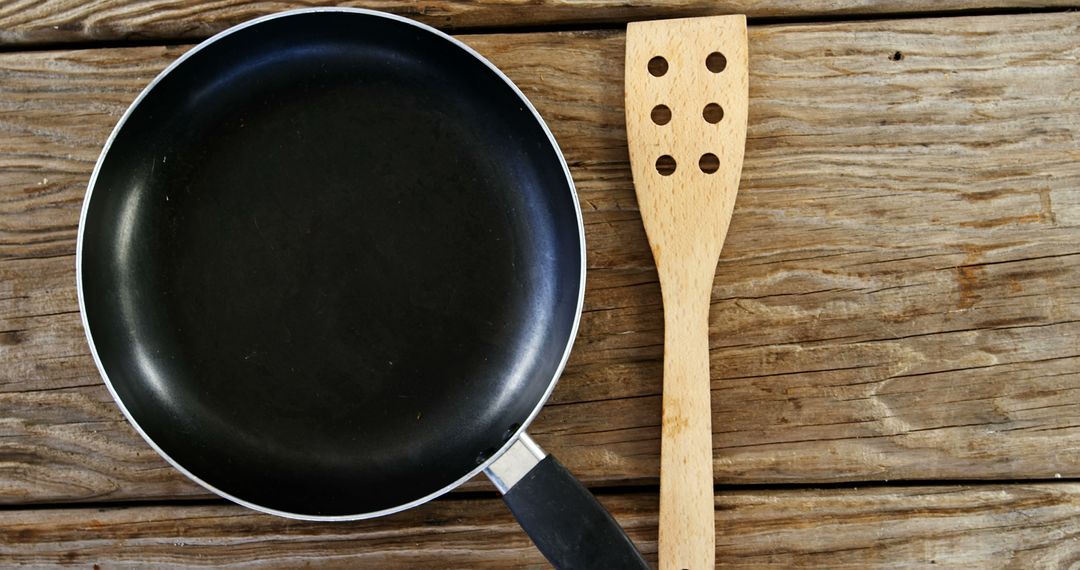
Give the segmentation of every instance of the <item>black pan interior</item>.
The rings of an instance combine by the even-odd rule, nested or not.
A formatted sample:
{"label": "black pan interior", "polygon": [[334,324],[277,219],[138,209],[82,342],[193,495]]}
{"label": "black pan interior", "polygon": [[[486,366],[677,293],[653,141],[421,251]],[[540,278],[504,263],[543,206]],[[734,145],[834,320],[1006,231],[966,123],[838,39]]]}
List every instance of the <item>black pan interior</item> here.
{"label": "black pan interior", "polygon": [[396,20],[361,13],[315,12],[268,20],[219,39],[180,64],[159,82],[129,116],[103,159],[84,222],[81,267],[86,316],[99,358],[118,396],[141,428],[175,461],[213,487],[262,507],[303,515],[352,515],[392,508],[434,492],[462,477],[507,440],[541,401],[571,339],[582,275],[578,216],[564,167],[541,125],[506,82],[472,55],[436,34]]}

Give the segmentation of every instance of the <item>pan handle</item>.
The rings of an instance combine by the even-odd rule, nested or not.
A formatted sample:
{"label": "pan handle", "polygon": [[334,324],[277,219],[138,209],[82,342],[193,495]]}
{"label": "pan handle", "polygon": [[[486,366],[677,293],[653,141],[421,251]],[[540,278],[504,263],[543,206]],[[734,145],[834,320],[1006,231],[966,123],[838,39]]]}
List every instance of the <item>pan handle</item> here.
{"label": "pan handle", "polygon": [[629,538],[615,520],[584,486],[552,456],[547,455],[527,434],[523,433],[512,446],[484,471],[503,495],[503,499],[520,524],[546,558],[558,569],[637,569],[648,569],[648,565]]}

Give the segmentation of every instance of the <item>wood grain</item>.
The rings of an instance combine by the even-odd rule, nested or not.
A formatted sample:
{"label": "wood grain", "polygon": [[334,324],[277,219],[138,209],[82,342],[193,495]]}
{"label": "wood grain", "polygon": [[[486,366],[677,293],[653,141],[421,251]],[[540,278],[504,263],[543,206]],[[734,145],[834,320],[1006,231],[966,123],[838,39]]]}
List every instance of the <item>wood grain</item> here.
{"label": "wood grain", "polygon": [[[713,569],[714,529],[710,497],[713,490],[709,323],[710,299],[718,259],[723,247],[737,195],[744,156],[748,107],[748,54],[745,16],[737,15],[630,23],[626,33],[625,80],[625,109],[629,156],[639,210],[657,269],[663,301],[664,343],[660,482],[659,568],[663,570]],[[708,114],[711,105],[720,111]],[[705,164],[708,156],[717,164]]]}
{"label": "wood grain", "polygon": [[812,0],[801,2],[778,0],[697,0],[654,1],[629,3],[617,0],[536,0],[523,7],[520,0],[350,0],[343,2],[320,0],[218,0],[211,2],[193,2],[189,0],[16,0],[0,4],[0,45],[28,45],[51,43],[129,40],[156,40],[201,39],[246,20],[285,10],[323,6],[341,6],[373,9],[403,15],[440,28],[512,28],[516,27],[622,23],[627,21],[709,15],[744,14],[757,18],[799,18],[873,14],[907,14],[930,11],[936,13],[970,10],[1069,7],[1077,5],[1071,0],[896,0],[870,2],[863,0]]}
{"label": "wood grain", "polygon": [[[1078,13],[1041,15],[750,27],[750,124],[742,186],[712,291],[711,338],[715,479],[721,483],[1080,477],[1080,279],[1080,54]],[[203,494],[153,455],[110,404],[85,348],[74,293],[74,241],[80,203],[97,152],[126,105],[155,74],[184,50],[180,46],[1,54],[0,68],[0,503],[117,500]],[[618,31],[465,36],[516,80],[549,122],[571,165],[585,214],[590,270],[580,336],[560,386],[531,431],[539,443],[592,485],[654,484],[658,477],[662,336],[659,284],[633,194],[622,112],[623,37]]]}
{"label": "wood grain", "polygon": [[[233,505],[19,510],[0,511],[0,559],[8,566],[154,567],[289,568],[312,565],[322,568],[548,568],[498,499],[485,499],[441,500],[387,518],[349,523],[310,523],[261,515]],[[718,568],[1067,568],[1080,562],[1080,484],[1056,484],[763,491],[720,491],[715,495]],[[651,494],[605,495],[602,500],[655,565],[657,501]]]}

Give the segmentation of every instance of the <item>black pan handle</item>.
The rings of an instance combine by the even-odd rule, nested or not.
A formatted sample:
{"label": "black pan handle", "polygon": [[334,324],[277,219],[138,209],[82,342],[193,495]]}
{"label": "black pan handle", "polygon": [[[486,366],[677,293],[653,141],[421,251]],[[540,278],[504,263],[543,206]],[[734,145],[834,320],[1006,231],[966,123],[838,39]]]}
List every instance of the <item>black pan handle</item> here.
{"label": "black pan handle", "polygon": [[546,558],[558,569],[586,570],[591,569],[649,569],[648,565],[627,535],[610,514],[576,478],[552,456],[546,454],[523,432],[519,439],[484,472],[503,494],[503,499],[523,528]]}

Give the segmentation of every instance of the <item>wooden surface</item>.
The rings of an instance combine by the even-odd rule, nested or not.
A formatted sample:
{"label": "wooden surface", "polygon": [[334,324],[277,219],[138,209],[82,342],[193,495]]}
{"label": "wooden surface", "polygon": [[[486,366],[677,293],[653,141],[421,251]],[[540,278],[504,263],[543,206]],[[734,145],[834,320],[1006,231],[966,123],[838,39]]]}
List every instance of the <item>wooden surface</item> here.
{"label": "wooden surface", "polygon": [[[722,504],[717,516],[751,522],[717,525],[718,562],[753,566],[924,565],[1066,567],[1077,561],[1074,478],[1080,477],[1080,46],[1080,13],[1064,12],[750,26],[750,117],[743,179],[730,232],[712,287],[710,338],[715,477],[718,484],[791,485],[875,481],[1062,479],[1063,484],[982,484],[938,492],[918,486],[737,491],[747,502]],[[187,46],[88,47],[84,49],[0,52],[0,500],[8,508],[0,513],[0,567],[13,560],[55,563],[153,559],[180,564],[249,558],[287,566],[316,558],[354,560],[391,551],[432,561],[457,556],[463,566],[513,566],[537,559],[508,519],[467,516],[482,538],[456,546],[423,517],[460,508],[460,497],[443,500],[401,518],[419,538],[403,538],[395,526],[358,526],[356,532],[382,537],[356,541],[333,525],[312,543],[281,530],[323,528],[233,511],[242,530],[201,539],[209,550],[176,546],[168,539],[215,505],[185,506],[180,499],[208,496],[165,465],[122,420],[95,371],[82,336],[74,290],[74,241],[81,199],[96,156],[115,121],[141,88]],[[538,441],[592,486],[606,487],[609,501],[646,501],[642,517],[655,525],[663,335],[659,284],[635,200],[628,162],[622,109],[623,37],[621,30],[466,35],[519,84],[549,122],[572,167],[585,216],[590,270],[581,333],[563,379],[532,430]],[[153,499],[155,506],[99,512],[94,503]],[[137,532],[153,520],[146,539],[164,541],[150,551],[124,533]],[[810,505],[786,502],[790,494],[814,498]],[[161,37],[168,30],[147,25],[145,37]],[[56,530],[45,541],[32,528]],[[642,485],[624,497],[620,485]],[[491,517],[506,516],[491,502]]]}
{"label": "wooden surface", "polygon": [[201,39],[243,21],[279,11],[320,6],[341,6],[374,9],[400,14],[440,28],[516,28],[526,26],[575,26],[623,23],[627,21],[709,15],[746,14],[754,18],[774,19],[908,14],[930,11],[941,13],[973,11],[1060,8],[1077,6],[1076,0],[811,0],[799,2],[780,0],[649,0],[630,3],[619,0],[536,0],[523,7],[520,0],[348,0],[344,2],[330,2],[326,0],[216,0],[212,2],[193,2],[182,0],[13,0],[0,5],[0,44],[26,45],[111,40],[152,40]]}
{"label": "wooden surface", "polygon": [[709,327],[710,300],[717,263],[727,234],[737,194],[744,156],[748,106],[748,54],[745,16],[737,15],[630,23],[626,32],[624,97],[629,157],[638,206],[660,282],[664,322],[659,521],[659,567],[663,570],[701,569],[714,567],[713,485]]}
{"label": "wooden surface", "polygon": [[[751,28],[751,116],[742,188],[713,288],[711,336],[715,475],[718,483],[819,482],[868,480],[1080,476],[1077,276],[1080,272],[1080,162],[1078,158],[1080,51],[1076,43],[1080,14],[959,18]],[[75,234],[80,203],[95,156],[113,124],[140,88],[185,48],[149,47],[0,54],[0,325],[4,366],[0,371],[0,431],[7,460],[0,465],[0,497],[7,503],[170,497],[200,492],[164,466],[122,420],[93,369],[79,323],[73,278]],[[655,483],[658,477],[662,335],[659,286],[633,192],[622,125],[622,35],[616,31],[465,37],[507,71],[547,117],[571,164],[585,212],[590,270],[581,333],[563,379],[534,427],[537,440],[592,484]]]}
{"label": "wooden surface", "polygon": [[[31,566],[75,565],[83,568],[154,567],[294,568],[307,565],[320,568],[543,568],[547,566],[497,498],[440,501],[384,519],[346,523],[314,523],[282,519],[223,504],[171,507],[82,508],[0,512],[0,560]],[[1068,483],[807,490],[721,491],[715,496],[717,537],[716,556],[719,568],[862,568],[877,566],[892,568],[1071,568],[1080,561],[1080,484]],[[600,497],[652,563],[656,564],[656,495],[636,493]]]}

